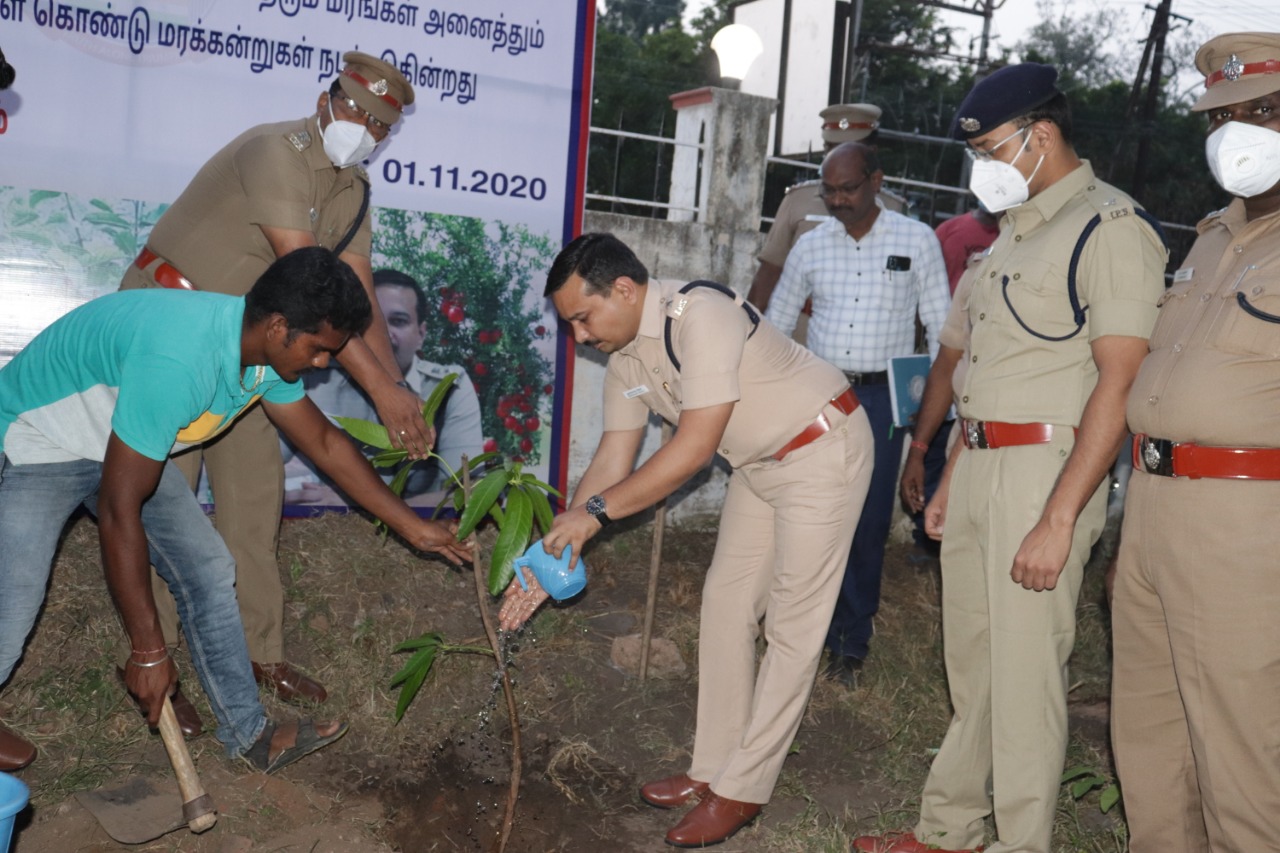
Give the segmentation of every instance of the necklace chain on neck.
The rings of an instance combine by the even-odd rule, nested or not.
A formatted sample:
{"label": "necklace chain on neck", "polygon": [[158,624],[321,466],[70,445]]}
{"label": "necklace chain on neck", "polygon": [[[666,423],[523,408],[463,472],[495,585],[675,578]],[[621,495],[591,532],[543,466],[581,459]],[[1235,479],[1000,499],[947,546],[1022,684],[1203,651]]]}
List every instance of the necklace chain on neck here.
{"label": "necklace chain on neck", "polygon": [[239,376],[240,386],[245,393],[249,393],[255,390],[261,383],[265,375],[265,367],[259,364],[255,369],[254,380],[252,386],[246,387],[244,381],[244,375]]}

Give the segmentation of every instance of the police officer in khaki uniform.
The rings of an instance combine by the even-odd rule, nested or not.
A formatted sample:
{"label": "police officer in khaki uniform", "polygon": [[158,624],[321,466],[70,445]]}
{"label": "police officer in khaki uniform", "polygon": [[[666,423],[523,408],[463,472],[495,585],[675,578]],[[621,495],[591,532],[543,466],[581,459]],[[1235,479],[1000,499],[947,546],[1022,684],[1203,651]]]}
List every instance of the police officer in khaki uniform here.
{"label": "police officer in khaki uniform", "polygon": [[[762,311],[766,309],[783,270],[787,256],[799,237],[831,217],[820,195],[821,180],[816,179],[796,184],[789,188],[780,205],[763,247],[757,257],[760,263],[751,285],[747,299]],[[878,148],[878,132],[881,109],[871,104],[839,104],[829,106],[820,112],[824,155],[844,142],[861,142]],[[906,214],[907,205],[904,199],[883,188],[876,194],[879,207],[898,213]]]}
{"label": "police officer in khaki uniform", "polygon": [[1127,416],[1136,438],[1114,596],[1113,740],[1133,852],[1280,851],[1280,590],[1275,531],[1280,511],[1280,235],[1280,33],[1235,33],[1214,37],[1197,52],[1195,65],[1206,77],[1206,91],[1192,108],[1208,117],[1207,155],[1212,176],[1236,199],[1198,224],[1199,237],[1162,300],[1150,347],[1129,395]]}
{"label": "police officer in khaki uniform", "polygon": [[[806,706],[853,534],[870,479],[873,452],[869,424],[843,374],[786,337],[729,290],[709,283],[652,282],[631,250],[610,234],[585,234],[568,245],[552,264],[546,292],[579,341],[610,354],[604,388],[604,434],[567,512],[558,517],[542,544],[555,554],[570,546],[575,554],[611,520],[640,512],[674,491],[719,453],[734,469],[725,499],[716,551],[705,581],[700,627],[698,716],[693,756],[687,772],[643,786],[640,796],[658,808],[697,804],[665,837],[675,847],[701,847],[721,842],[753,819],[769,798]],[[529,592],[512,583],[500,617],[504,629],[518,627],[547,596],[533,582]],[[677,426],[674,438],[637,469],[632,468],[651,411]],[[757,671],[755,651],[762,617],[767,647]]]}
{"label": "police officer in khaki uniform", "polygon": [[[337,358],[374,400],[394,442],[421,457],[433,439],[420,414],[420,400],[403,383],[373,289],[370,258],[372,213],[367,200],[368,177],[359,165],[388,134],[414,96],[409,82],[392,65],[361,52],[348,52],[343,57],[345,65],[327,92],[320,93],[314,116],[250,128],[212,157],[156,224],[145,247],[126,274],[121,288],[152,287],[191,288],[241,296],[276,258],[298,247],[317,244],[335,250],[356,272],[373,302],[374,321],[362,337],[352,339]],[[277,433],[258,407],[202,452],[215,497],[217,526],[236,560],[238,595],[255,675],[286,699],[325,700],[326,690],[285,661],[283,645],[283,593],[276,556],[283,487],[283,474]],[[152,577],[167,643],[177,642],[176,613],[164,583]],[[188,736],[198,731],[199,720],[184,699],[174,703]],[[199,450],[174,458],[195,485],[201,459]]]}
{"label": "police officer in khaki uniform", "polygon": [[[961,435],[937,493],[926,509],[926,529],[942,536],[943,622],[946,663],[954,716],[923,790],[920,820],[911,833],[855,840],[858,851],[914,853],[928,849],[972,850],[983,843],[985,817],[993,813],[999,838],[985,848],[993,853],[1048,853],[1067,739],[1067,663],[1074,641],[1074,614],[1085,561],[1104,524],[1108,473],[1126,433],[1123,408],[1155,317],[1166,253],[1158,234],[1126,195],[1100,181],[1072,148],[1070,112],[1052,67],[1028,63],[1002,68],[975,85],[958,111],[954,135],[966,141],[975,161],[970,187],[992,212],[1007,211],[991,253],[975,268],[967,305],[971,332],[957,394]],[[1076,266],[1073,286],[1069,285],[1072,254],[1088,224],[1096,219]]]}

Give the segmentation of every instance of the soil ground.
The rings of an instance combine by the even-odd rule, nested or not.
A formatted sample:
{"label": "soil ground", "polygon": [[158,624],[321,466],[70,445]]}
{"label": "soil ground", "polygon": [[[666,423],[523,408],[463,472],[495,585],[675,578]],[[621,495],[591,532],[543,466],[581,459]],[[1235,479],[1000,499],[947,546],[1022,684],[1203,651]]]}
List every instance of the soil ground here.
{"label": "soil ground", "polygon": [[[415,556],[396,541],[380,542],[367,520],[355,515],[287,521],[282,532],[281,565],[289,583],[286,620],[290,658],[328,685],[330,700],[301,713],[351,721],[351,732],[340,742],[268,778],[226,758],[210,733],[189,743],[198,772],[221,812],[217,827],[199,836],[182,829],[133,848],[115,843],[73,795],[147,776],[159,787],[174,785],[163,748],[134,711],[113,674],[118,626],[101,580],[96,528],[85,518],[72,525],[60,551],[46,609],[16,676],[0,697],[0,719],[36,740],[42,755],[19,775],[32,789],[32,805],[18,817],[15,853],[102,853],[127,849],[151,851],[349,853],[492,850],[508,797],[511,731],[492,658],[461,653],[444,656],[399,725],[392,720],[397,696],[386,686],[405,658],[391,650],[400,640],[439,630],[453,643],[484,645],[473,576]],[[580,601],[543,610],[513,642],[511,667],[521,722],[523,773],[510,851],[658,851],[679,814],[645,807],[635,795],[639,783],[687,768],[696,699],[697,615],[702,574],[710,558],[716,531],[689,526],[666,532],[655,632],[679,658],[657,659],[644,682],[616,660],[616,640],[640,632],[648,582],[652,526],[641,521],[620,525],[587,553],[591,582]],[[757,821],[720,850],[844,851],[857,833],[910,825],[920,786],[949,716],[941,664],[938,562],[914,545],[890,545],[874,652],[856,691],[819,679],[773,799]],[[1073,664],[1073,740],[1070,759],[1106,774],[1106,623],[1099,601],[1100,568],[1093,564],[1081,605],[1080,649]],[[1122,822],[1064,794],[1056,838],[1064,850],[1124,850]],[[183,686],[211,725],[213,718],[182,651]],[[300,712],[267,697],[268,712],[278,718]]]}

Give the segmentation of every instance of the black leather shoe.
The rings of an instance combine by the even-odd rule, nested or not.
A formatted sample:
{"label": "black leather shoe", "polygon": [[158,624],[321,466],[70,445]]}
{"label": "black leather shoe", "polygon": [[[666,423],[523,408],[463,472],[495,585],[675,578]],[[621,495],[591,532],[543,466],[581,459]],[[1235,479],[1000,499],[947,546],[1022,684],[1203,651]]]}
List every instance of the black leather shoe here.
{"label": "black leather shoe", "polygon": [[307,701],[322,704],[327,698],[327,692],[323,685],[301,672],[287,662],[264,664],[253,662],[252,667],[255,678],[260,685],[273,689],[281,699],[287,702]]}
{"label": "black leather shoe", "polygon": [[823,673],[823,678],[840,683],[851,689],[857,689],[861,670],[863,669],[864,659],[852,656],[846,656],[831,654]]}
{"label": "black leather shoe", "polygon": [[[185,739],[193,739],[199,737],[203,732],[203,726],[202,721],[196,708],[184,694],[180,686],[171,697],[171,703],[180,729]],[[122,667],[117,666],[116,671],[121,683],[124,684],[125,672]],[[145,718],[146,713],[133,695],[129,694],[135,705]]]}
{"label": "black leather shoe", "polygon": [[35,758],[37,754],[36,747],[30,742],[4,726],[0,726],[0,771],[10,772],[20,769],[30,764]]}

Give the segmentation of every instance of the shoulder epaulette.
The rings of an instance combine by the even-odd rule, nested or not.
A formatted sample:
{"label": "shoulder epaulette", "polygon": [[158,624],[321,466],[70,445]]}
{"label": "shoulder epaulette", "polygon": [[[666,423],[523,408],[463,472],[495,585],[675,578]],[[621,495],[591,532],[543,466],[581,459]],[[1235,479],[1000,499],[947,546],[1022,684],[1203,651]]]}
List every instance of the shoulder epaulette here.
{"label": "shoulder epaulette", "polygon": [[790,186],[786,189],[786,193],[789,193],[795,190],[803,188],[816,186],[820,184],[820,180],[816,179],[800,182]]}
{"label": "shoulder epaulette", "polygon": [[286,138],[295,149],[300,152],[305,150],[312,143],[312,136],[308,130],[303,129],[286,134]]}

